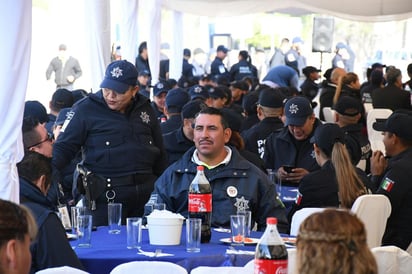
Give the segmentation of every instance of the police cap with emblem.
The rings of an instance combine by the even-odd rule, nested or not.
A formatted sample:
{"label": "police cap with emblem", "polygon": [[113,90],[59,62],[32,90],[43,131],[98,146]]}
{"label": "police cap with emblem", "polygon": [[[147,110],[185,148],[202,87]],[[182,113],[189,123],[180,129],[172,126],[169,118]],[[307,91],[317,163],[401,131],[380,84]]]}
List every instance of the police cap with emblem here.
{"label": "police cap with emblem", "polygon": [[130,86],[136,86],[138,74],[136,67],[131,63],[125,60],[119,60],[113,62],[109,64],[106,70],[104,79],[99,87],[110,89],[118,93],[124,93],[129,90]]}
{"label": "police cap with emblem", "polygon": [[307,98],[300,96],[290,98],[286,103],[284,109],[286,118],[285,125],[287,126],[291,125],[296,126],[302,126],[310,115],[313,114],[313,110],[311,104],[311,103]]}

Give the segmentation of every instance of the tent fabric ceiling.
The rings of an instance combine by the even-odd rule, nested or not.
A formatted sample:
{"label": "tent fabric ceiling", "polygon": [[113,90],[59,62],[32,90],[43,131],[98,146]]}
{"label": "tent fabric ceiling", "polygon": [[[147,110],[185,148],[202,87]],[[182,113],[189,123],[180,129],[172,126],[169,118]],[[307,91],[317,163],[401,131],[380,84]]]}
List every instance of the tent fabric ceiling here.
{"label": "tent fabric ceiling", "polygon": [[321,0],[164,0],[162,5],[166,8],[182,12],[211,17],[223,17],[265,12],[276,12],[287,13],[293,15],[301,15],[307,13],[319,13],[331,15],[346,19],[362,21],[386,21],[407,19],[412,17],[412,0],[350,0],[341,1]]}

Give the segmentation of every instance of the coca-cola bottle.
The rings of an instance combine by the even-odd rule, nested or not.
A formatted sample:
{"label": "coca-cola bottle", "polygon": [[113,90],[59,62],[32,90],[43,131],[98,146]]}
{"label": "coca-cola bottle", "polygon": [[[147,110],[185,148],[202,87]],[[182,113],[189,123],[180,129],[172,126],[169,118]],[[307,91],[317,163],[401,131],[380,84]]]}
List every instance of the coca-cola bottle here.
{"label": "coca-cola bottle", "polygon": [[255,263],[254,274],[287,274],[288,260],[288,255],[287,250],[283,241],[278,232],[277,227],[277,219],[273,217],[268,217],[266,230],[260,239],[256,247],[255,258]]}
{"label": "coca-cola bottle", "polygon": [[188,200],[188,204],[189,218],[199,218],[202,220],[201,231],[201,242],[206,243],[210,241],[211,235],[211,225],[212,203],[212,193],[210,184],[204,173],[204,166],[197,166],[197,173],[195,177],[192,181],[189,188]]}

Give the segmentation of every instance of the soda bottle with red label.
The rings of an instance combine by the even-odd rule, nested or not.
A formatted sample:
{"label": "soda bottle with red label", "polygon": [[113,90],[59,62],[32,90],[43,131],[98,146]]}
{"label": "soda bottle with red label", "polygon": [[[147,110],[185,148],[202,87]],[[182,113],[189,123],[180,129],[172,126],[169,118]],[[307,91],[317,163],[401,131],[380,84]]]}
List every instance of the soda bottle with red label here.
{"label": "soda bottle with red label", "polygon": [[257,274],[288,274],[287,266],[288,268],[288,255],[286,247],[277,229],[277,219],[270,216],[267,220],[267,225],[266,229],[264,233],[260,239],[256,247],[255,258],[255,264],[254,273]]}
{"label": "soda bottle with red label", "polygon": [[191,183],[189,189],[188,200],[188,204],[189,218],[199,218],[202,220],[201,231],[201,242],[206,243],[210,241],[211,235],[211,225],[212,203],[212,192],[210,184],[204,173],[204,166],[197,166],[197,173],[195,177]]}

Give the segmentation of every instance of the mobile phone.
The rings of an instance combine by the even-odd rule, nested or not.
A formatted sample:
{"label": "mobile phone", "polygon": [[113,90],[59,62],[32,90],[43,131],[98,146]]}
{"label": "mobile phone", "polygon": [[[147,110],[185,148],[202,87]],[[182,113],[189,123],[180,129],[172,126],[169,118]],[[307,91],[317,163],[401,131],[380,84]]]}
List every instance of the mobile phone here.
{"label": "mobile phone", "polygon": [[295,167],[291,165],[283,165],[283,169],[288,173],[292,173],[292,171]]}

